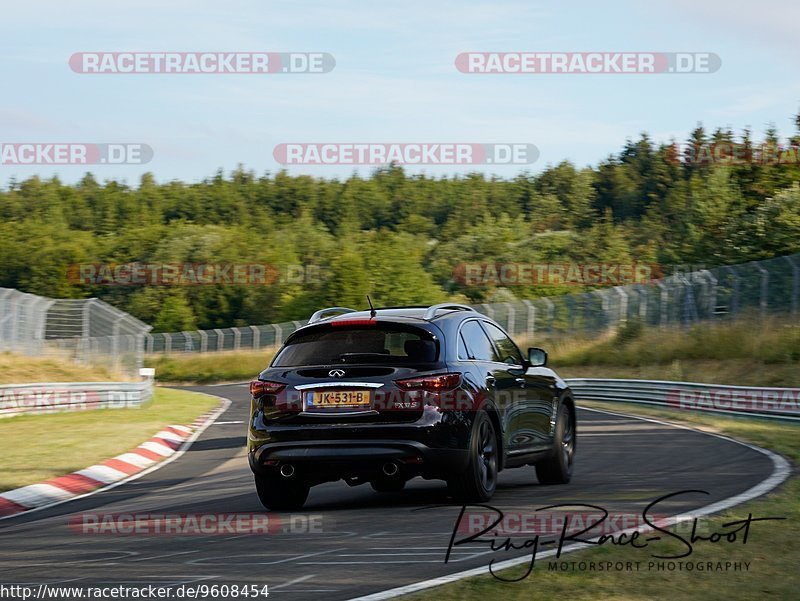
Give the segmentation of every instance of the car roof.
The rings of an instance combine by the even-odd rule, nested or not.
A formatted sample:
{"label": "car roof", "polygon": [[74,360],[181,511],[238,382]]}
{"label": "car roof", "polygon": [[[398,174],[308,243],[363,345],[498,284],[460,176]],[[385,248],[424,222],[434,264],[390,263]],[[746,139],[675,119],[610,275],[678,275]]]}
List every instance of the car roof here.
{"label": "car roof", "polygon": [[[483,315],[475,311],[467,311],[455,309],[448,310],[444,309],[438,310],[434,316],[425,320],[425,315],[429,308],[428,306],[401,306],[399,307],[384,307],[375,309],[375,317],[378,319],[389,319],[397,317],[402,318],[418,319],[427,322],[460,315],[465,317],[469,316],[476,317]],[[328,319],[322,320],[329,323],[340,321],[370,319],[372,315],[370,310],[359,311],[344,313]]]}
{"label": "car roof", "polygon": [[[369,325],[387,325],[394,324],[426,330],[435,337],[448,337],[457,331],[450,328],[458,328],[465,320],[480,319],[495,323],[492,319],[468,306],[449,303],[443,303],[436,305],[382,307],[374,309],[374,318],[371,310],[357,310],[340,307],[334,307],[316,312],[307,323],[290,333],[283,342],[288,344],[296,338],[305,334],[338,326],[350,326],[357,328]],[[346,311],[335,315],[320,317],[326,312],[336,310]]]}
{"label": "car roof", "polygon": [[460,323],[466,319],[485,318],[485,316],[469,306],[455,303],[441,303],[433,305],[382,307],[371,310],[357,310],[345,307],[331,307],[318,310],[310,317],[308,322],[287,336],[286,343],[300,335],[321,328],[333,326],[355,326],[381,323],[385,324],[394,323],[417,326],[430,331],[433,335],[437,335],[431,328],[442,333],[441,328],[435,325],[451,322]]}

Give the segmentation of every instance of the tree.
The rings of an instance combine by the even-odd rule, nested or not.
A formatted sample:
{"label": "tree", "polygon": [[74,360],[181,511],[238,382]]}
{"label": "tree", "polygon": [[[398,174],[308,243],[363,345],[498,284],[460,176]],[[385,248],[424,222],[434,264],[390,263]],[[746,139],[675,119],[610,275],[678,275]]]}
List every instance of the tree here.
{"label": "tree", "polygon": [[161,308],[156,317],[153,327],[153,332],[175,332],[180,331],[193,330],[197,328],[194,316],[190,307],[183,295],[177,293],[173,293],[164,300]]}
{"label": "tree", "polygon": [[427,238],[406,233],[395,234],[385,231],[371,233],[368,240],[364,245],[362,250],[374,303],[383,305],[412,304],[430,304],[445,299],[446,293],[434,284],[432,275],[424,269],[422,262],[427,250]]}
{"label": "tree", "polygon": [[344,244],[340,249],[335,260],[330,264],[325,290],[326,305],[335,306],[349,306],[356,308],[364,306],[366,302],[366,295],[371,292],[368,275],[364,263],[363,255],[351,244]]}
{"label": "tree", "polygon": [[690,217],[688,230],[689,260],[699,264],[715,265],[738,261],[743,256],[741,245],[748,235],[744,215],[744,201],[735,183],[731,179],[731,171],[725,167],[717,167],[706,180],[696,176],[692,178],[691,185]]}
{"label": "tree", "polygon": [[[99,182],[88,172],[76,185],[64,185],[58,178],[11,180],[0,192],[0,285],[54,297],[99,297],[145,321],[169,329],[191,323],[203,329],[302,319],[325,303],[362,305],[368,292],[381,304],[421,303],[449,297],[477,302],[575,292],[575,286],[504,285],[490,280],[479,286],[462,286],[456,278],[459,264],[637,262],[721,264],[770,257],[797,250],[797,186],[800,181],[800,112],[792,117],[797,130],[784,140],[772,125],[759,140],[747,128],[737,136],[730,128],[705,129],[701,123],[690,132],[682,151],[673,144],[654,142],[646,132],[625,142],[622,148],[593,167],[579,168],[567,161],[509,179],[475,173],[438,177],[408,174],[397,164],[377,169],[367,177],[354,175],[342,181],[279,172],[260,176],[240,166],[227,175],[221,170],[200,183],[157,182],[151,173],[143,175],[136,189],[117,181]],[[76,263],[132,263],[266,264],[275,278],[260,284],[225,283],[181,287],[82,285],[69,280],[68,269]]]}
{"label": "tree", "polygon": [[749,255],[760,258],[767,258],[800,252],[800,184],[795,183],[792,187],[778,192],[774,197],[767,200],[759,207],[754,216],[754,225],[751,231]]}

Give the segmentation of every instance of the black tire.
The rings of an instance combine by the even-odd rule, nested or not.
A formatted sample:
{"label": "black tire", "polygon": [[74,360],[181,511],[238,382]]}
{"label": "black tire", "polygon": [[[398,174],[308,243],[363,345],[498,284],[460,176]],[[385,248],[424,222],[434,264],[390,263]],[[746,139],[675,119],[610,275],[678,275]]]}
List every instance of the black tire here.
{"label": "black tire", "polygon": [[255,483],[258,496],[263,506],[269,510],[294,510],[302,508],[308,496],[310,488],[305,482],[284,479],[278,476],[263,476],[255,475]]}
{"label": "black tire", "polygon": [[382,479],[371,481],[371,486],[374,491],[381,493],[390,493],[402,491],[407,481],[397,478],[393,479]]}
{"label": "black tire", "polygon": [[546,459],[536,464],[536,471],[539,482],[546,485],[570,483],[572,475],[577,438],[573,414],[567,406],[561,405],[556,422],[554,446],[552,454]]}
{"label": "black tire", "polygon": [[479,410],[476,414],[473,424],[470,443],[469,462],[465,471],[447,481],[450,494],[458,501],[467,502],[485,502],[491,499],[496,489],[498,469],[499,449],[494,427],[487,413]]}

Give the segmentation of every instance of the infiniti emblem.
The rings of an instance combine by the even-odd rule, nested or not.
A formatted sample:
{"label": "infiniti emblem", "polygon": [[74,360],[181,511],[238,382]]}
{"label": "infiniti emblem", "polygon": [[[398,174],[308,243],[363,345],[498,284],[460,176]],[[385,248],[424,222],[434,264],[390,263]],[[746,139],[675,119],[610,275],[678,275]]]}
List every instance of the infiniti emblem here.
{"label": "infiniti emblem", "polygon": [[329,376],[339,378],[344,377],[345,373],[343,370],[339,369],[334,369],[330,371],[329,372]]}

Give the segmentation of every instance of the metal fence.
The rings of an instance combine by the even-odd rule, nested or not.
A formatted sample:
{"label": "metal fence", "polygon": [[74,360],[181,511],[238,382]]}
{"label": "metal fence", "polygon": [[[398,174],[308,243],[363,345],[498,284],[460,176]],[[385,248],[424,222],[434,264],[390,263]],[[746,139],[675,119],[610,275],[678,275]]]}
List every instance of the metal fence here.
{"label": "metal fence", "polygon": [[102,365],[112,370],[135,375],[143,362],[145,336],[151,327],[123,312],[97,299],[52,299],[5,288],[0,288],[0,350],[18,352],[33,356],[53,353],[83,364]]}
{"label": "metal fence", "polygon": [[612,287],[576,294],[504,303],[479,305],[475,308],[498,321],[514,336],[531,338],[542,335],[564,335],[604,331],[634,321],[650,326],[687,326],[702,320],[729,319],[744,315],[766,316],[772,314],[798,315],[798,298],[800,291],[800,253],[773,259],[676,274],[647,283]]}
{"label": "metal fence", "polygon": [[[680,273],[648,283],[606,288],[575,294],[499,303],[475,305],[477,310],[498,321],[514,337],[532,339],[539,336],[578,334],[604,331],[632,321],[653,326],[686,326],[702,320],[733,318],[745,314],[765,315],[783,313],[797,316],[800,290],[800,253],[773,259],[686,273]],[[154,353],[254,350],[279,346],[289,334],[304,325],[307,321],[295,321],[277,324],[208,330],[146,334],[146,353]]]}
{"label": "metal fence", "polygon": [[276,324],[220,329],[148,334],[146,337],[145,348],[146,353],[195,352],[201,353],[219,351],[256,350],[280,346],[288,335],[308,323],[304,320]]}
{"label": "metal fence", "polygon": [[0,288],[0,350],[12,350],[31,355],[40,354],[45,336],[45,331],[47,311],[54,301],[50,299],[5,288]]}

